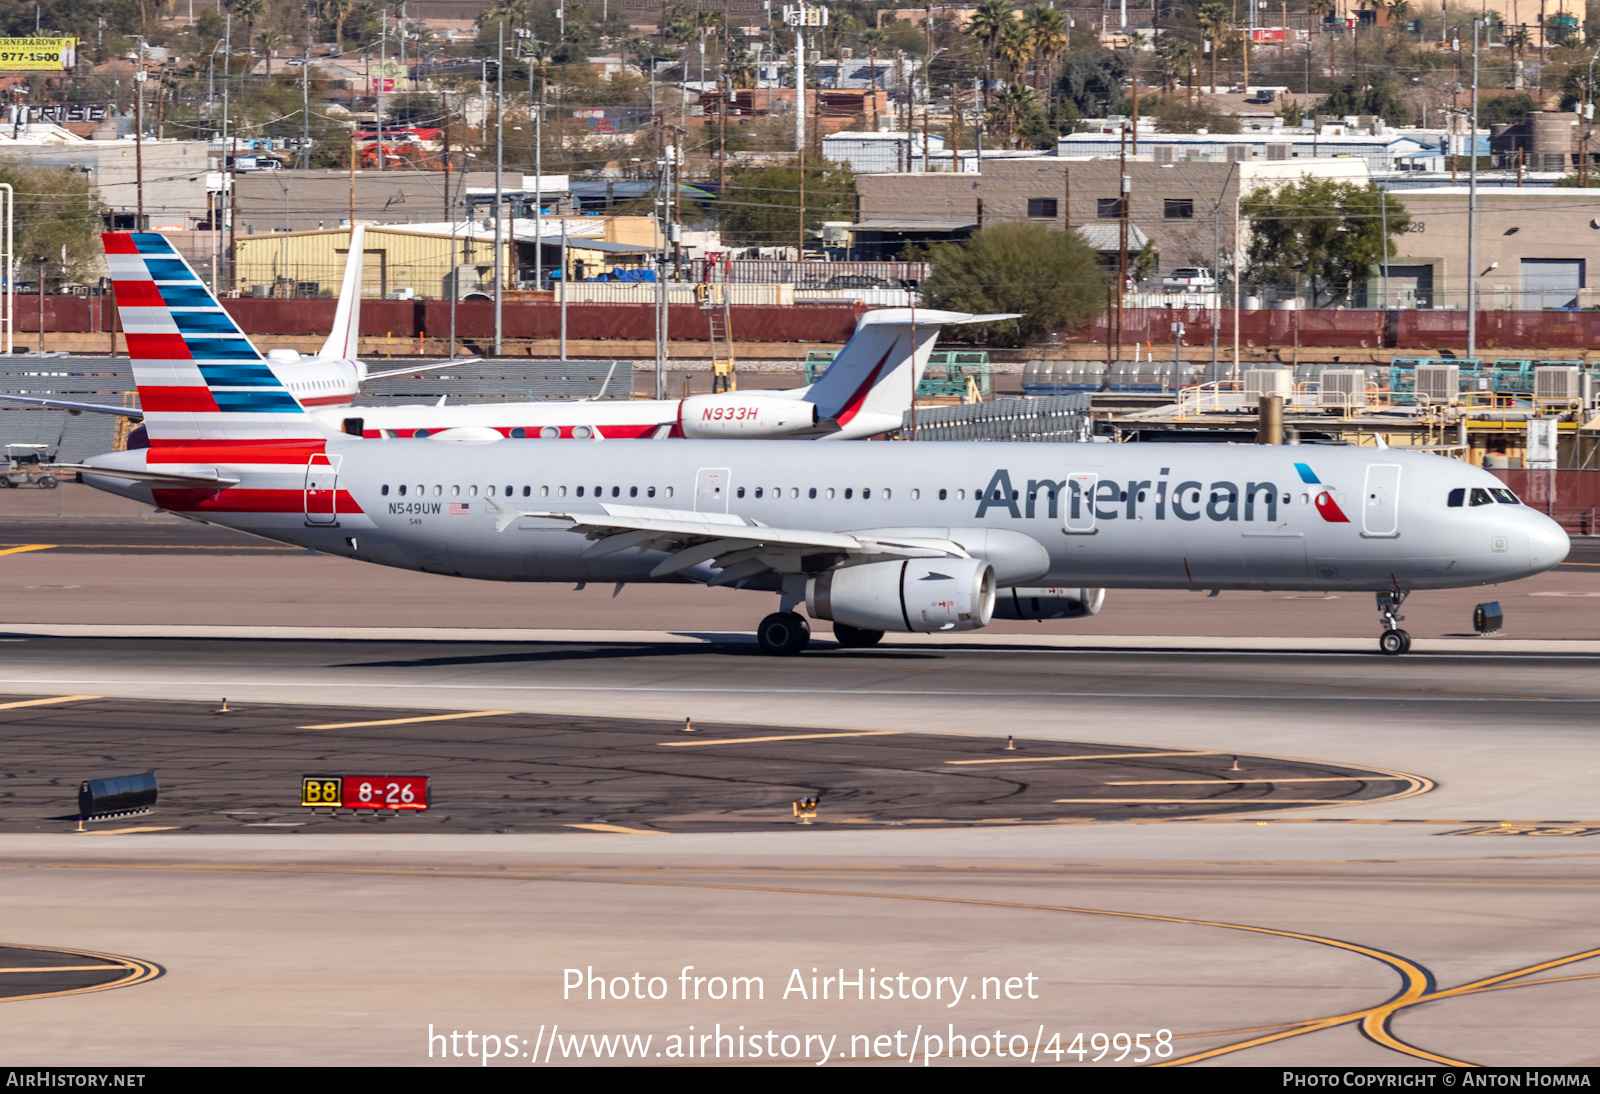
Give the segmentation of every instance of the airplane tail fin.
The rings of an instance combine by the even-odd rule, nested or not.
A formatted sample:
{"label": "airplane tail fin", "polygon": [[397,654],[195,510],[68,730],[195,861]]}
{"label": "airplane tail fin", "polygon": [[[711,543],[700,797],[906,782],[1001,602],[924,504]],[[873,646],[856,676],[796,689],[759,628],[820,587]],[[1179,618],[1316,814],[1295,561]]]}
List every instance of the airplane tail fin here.
{"label": "airplane tail fin", "polygon": [[916,386],[920,383],[942,326],[997,321],[1014,315],[977,315],[929,309],[891,308],[867,312],[859,319],[856,331],[825,372],[811,387],[805,397],[818,406],[820,414],[847,425],[859,415],[890,415],[897,423],[901,414],[911,406]]}
{"label": "airplane tail fin", "polygon": [[263,356],[186,261],[160,234],[113,232],[102,236],[120,317],[151,445],[264,442],[326,436],[279,380]]}
{"label": "airplane tail fin", "polygon": [[321,359],[342,360],[356,360],[358,352],[364,237],[365,225],[356,225],[352,230],[348,255],[342,281],[334,323],[328,338],[316,356]]}

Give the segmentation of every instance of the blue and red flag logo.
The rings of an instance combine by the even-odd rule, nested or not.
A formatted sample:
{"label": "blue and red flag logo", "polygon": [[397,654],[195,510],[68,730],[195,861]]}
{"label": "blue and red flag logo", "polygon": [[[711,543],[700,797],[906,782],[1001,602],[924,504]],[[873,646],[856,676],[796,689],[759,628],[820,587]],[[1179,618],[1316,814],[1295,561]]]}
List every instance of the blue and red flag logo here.
{"label": "blue and red flag logo", "polygon": [[[1329,491],[1325,489],[1317,493],[1314,499],[1315,506],[1320,516],[1326,521],[1332,523],[1349,523],[1349,519],[1342,511]],[[1303,482],[1310,485],[1323,485],[1318,477],[1308,464],[1296,462],[1295,467]]]}

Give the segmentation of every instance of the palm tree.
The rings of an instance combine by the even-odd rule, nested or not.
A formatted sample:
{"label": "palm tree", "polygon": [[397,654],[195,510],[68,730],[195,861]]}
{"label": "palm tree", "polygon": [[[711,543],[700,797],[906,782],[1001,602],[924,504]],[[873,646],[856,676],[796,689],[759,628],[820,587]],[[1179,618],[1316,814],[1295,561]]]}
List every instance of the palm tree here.
{"label": "palm tree", "polygon": [[1219,43],[1225,35],[1229,24],[1229,10],[1217,0],[1210,0],[1201,6],[1197,14],[1201,31],[1210,47],[1210,86],[1214,95],[1216,84],[1216,63]]}
{"label": "palm tree", "polygon": [[275,31],[269,29],[262,32],[257,39],[260,45],[267,68],[266,75],[271,76],[271,61],[274,51],[282,40],[282,35]]}
{"label": "palm tree", "polygon": [[335,41],[342,51],[344,23],[351,8],[351,0],[323,0],[322,9],[325,18],[332,17],[335,23]]}
{"label": "palm tree", "polygon": [[861,34],[861,41],[869,50],[869,77],[872,88],[872,126],[875,132],[878,127],[877,96],[878,89],[876,63],[876,57],[881,46],[886,42],[887,38],[883,30],[871,29]]}
{"label": "palm tree", "polygon": [[967,30],[982,40],[985,58],[984,102],[987,106],[988,84],[993,74],[993,61],[995,48],[1006,27],[1015,21],[1008,0],[982,0],[967,26]]}
{"label": "palm tree", "polygon": [[251,41],[254,37],[254,23],[266,10],[265,0],[235,0],[234,9],[246,22],[246,42]]}
{"label": "palm tree", "polygon": [[[1337,0],[1308,0],[1308,10],[1320,20],[1325,20],[1337,12]],[[1329,77],[1331,82],[1335,75],[1334,56],[1334,37],[1329,34]]]}
{"label": "palm tree", "polygon": [[1014,146],[1014,136],[1025,121],[1039,109],[1038,99],[1034,92],[1023,84],[1014,82],[1008,84],[987,113],[988,125],[1001,134],[1008,144]]}
{"label": "palm tree", "polygon": [[[1039,87],[1042,69],[1044,82],[1053,87],[1053,74],[1052,63],[1055,57],[1065,49],[1067,44],[1066,18],[1061,10],[1037,4],[1026,12],[1025,19],[1031,38],[1034,52],[1038,62],[1035,73],[1035,89]],[[1053,92],[1050,99],[1053,105],[1054,97]]]}
{"label": "palm tree", "polygon": [[1192,63],[1193,48],[1189,41],[1169,35],[1164,36],[1157,51],[1162,70],[1163,92],[1167,94],[1175,93],[1176,74],[1187,65]]}
{"label": "palm tree", "polygon": [[1033,54],[1031,35],[1025,25],[1015,20],[1005,25],[996,48],[996,54],[1009,70],[1013,80],[1019,79],[1022,71]]}

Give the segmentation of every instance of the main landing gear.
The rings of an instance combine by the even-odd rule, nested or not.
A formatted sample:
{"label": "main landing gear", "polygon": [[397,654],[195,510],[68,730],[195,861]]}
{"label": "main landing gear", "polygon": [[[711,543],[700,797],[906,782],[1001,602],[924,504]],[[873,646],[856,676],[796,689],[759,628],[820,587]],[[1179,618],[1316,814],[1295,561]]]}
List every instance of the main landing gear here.
{"label": "main landing gear", "polygon": [[792,611],[781,611],[768,615],[759,623],[756,634],[758,644],[763,652],[772,655],[795,655],[805,649],[811,638],[809,622],[802,616]]}
{"label": "main landing gear", "polygon": [[835,640],[841,648],[868,648],[877,645],[884,636],[884,631],[858,628],[835,621],[833,631]]}
{"label": "main landing gear", "polygon": [[1399,610],[1410,591],[1395,589],[1376,592],[1376,602],[1384,628],[1379,640],[1379,650],[1386,655],[1399,655],[1410,651],[1411,645],[1411,635],[1397,626],[1405,617],[1399,614]]}

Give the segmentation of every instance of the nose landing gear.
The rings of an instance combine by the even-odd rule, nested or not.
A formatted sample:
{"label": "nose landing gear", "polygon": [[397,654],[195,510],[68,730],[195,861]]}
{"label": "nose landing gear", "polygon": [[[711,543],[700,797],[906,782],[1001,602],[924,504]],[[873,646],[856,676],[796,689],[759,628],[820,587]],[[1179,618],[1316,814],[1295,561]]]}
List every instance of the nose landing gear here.
{"label": "nose landing gear", "polygon": [[1411,646],[1411,637],[1407,631],[1400,629],[1398,625],[1405,617],[1398,612],[1410,591],[1395,589],[1375,593],[1377,606],[1384,628],[1379,640],[1379,650],[1386,655],[1398,655],[1408,652]]}

